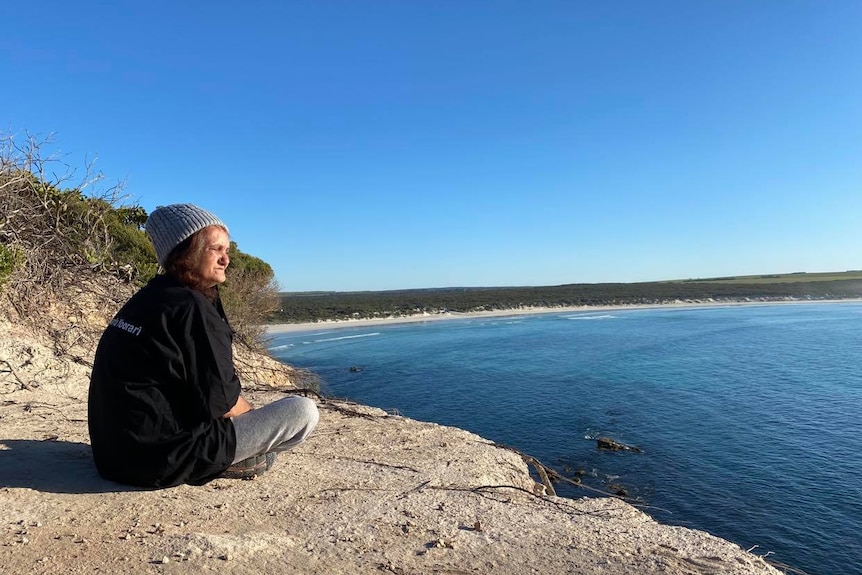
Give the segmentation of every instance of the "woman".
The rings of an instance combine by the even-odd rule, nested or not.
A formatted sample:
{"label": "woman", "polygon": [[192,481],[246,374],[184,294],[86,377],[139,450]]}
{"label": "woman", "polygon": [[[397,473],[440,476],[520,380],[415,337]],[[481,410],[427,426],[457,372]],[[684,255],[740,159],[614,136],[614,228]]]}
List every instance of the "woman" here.
{"label": "woman", "polygon": [[227,226],[215,215],[189,203],[158,207],[149,217],[145,226],[164,274],[156,276],[124,305],[102,334],[96,353],[89,391],[88,422],[95,464],[102,477],[122,483],[150,487],[165,487],[184,483],[198,485],[219,477],[253,477],[272,466],[275,452],[287,450],[306,439],[319,421],[316,403],[305,397],[287,397],[255,410],[242,396],[232,357],[232,332],[218,294],[218,284],[224,283],[230,243]]}

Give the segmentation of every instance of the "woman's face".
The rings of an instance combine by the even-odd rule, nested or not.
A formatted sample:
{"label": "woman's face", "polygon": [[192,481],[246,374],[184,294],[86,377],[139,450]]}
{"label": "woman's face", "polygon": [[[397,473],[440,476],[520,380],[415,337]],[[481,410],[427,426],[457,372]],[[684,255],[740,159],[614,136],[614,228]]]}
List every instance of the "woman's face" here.
{"label": "woman's face", "polygon": [[230,241],[227,232],[220,227],[211,226],[201,231],[205,241],[205,247],[197,268],[197,273],[207,287],[223,283],[226,279],[225,271],[230,262],[229,253]]}

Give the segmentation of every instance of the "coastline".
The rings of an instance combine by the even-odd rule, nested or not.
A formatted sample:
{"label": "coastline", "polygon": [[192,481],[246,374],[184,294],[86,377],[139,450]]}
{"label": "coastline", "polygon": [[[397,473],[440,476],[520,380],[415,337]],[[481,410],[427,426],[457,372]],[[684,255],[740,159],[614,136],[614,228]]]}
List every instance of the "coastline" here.
{"label": "coastline", "polygon": [[[59,356],[47,331],[0,319],[0,357],[7,358],[0,380],[5,400],[0,411],[7,434],[0,442],[0,453],[4,453],[2,521],[8,526],[0,535],[0,557],[9,572],[71,572],[91,572],[113,567],[128,573],[257,573],[271,575],[290,573],[428,573],[437,572],[508,573],[539,572],[608,575],[635,573],[673,575],[781,575],[762,555],[703,531],[659,523],[643,511],[616,497],[559,498],[533,479],[523,456],[462,429],[409,419],[375,408],[319,397],[320,424],[307,441],[283,455],[265,475],[251,481],[217,479],[206,485],[154,489],[126,488],[100,478],[93,464],[87,425],[87,391],[90,367],[69,354]],[[289,372],[274,369],[275,360],[247,356],[241,362],[244,380],[268,383],[243,387],[252,404],[266,405],[294,390]],[[83,342],[81,357],[93,357],[95,341]],[[531,309],[494,313],[499,316],[537,313]],[[342,328],[358,322],[340,322]]]}
{"label": "coastline", "polygon": [[427,313],[404,316],[390,316],[379,318],[372,318],[337,320],[322,320],[317,322],[285,323],[266,325],[266,335],[275,336],[280,334],[328,329],[380,326],[475,318],[498,318],[559,313],[582,313],[586,314],[600,312],[630,310],[704,308],[764,305],[776,305],[826,303],[862,303],[862,298],[847,298],[843,299],[801,299],[718,301],[682,301],[652,304],[626,304],[591,306],[527,307],[500,310],[469,312],[451,312]]}

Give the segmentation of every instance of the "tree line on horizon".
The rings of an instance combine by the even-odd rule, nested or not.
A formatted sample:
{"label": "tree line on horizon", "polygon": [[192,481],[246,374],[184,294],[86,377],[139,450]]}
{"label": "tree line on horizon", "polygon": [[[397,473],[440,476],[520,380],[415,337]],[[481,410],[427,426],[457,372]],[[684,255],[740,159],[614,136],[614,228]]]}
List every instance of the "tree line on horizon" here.
{"label": "tree line on horizon", "polygon": [[583,284],[536,287],[441,288],[367,292],[318,292],[281,294],[281,309],[275,312],[269,320],[274,323],[299,323],[323,320],[340,320],[450,312],[459,313],[482,311],[509,310],[531,307],[557,307],[666,304],[678,301],[695,302],[777,301],[793,299],[817,300],[862,298],[862,280],[854,274],[847,279],[783,282],[778,277],[771,283],[767,277],[754,278],[749,282],[734,278],[736,282],[682,280],[665,282]]}

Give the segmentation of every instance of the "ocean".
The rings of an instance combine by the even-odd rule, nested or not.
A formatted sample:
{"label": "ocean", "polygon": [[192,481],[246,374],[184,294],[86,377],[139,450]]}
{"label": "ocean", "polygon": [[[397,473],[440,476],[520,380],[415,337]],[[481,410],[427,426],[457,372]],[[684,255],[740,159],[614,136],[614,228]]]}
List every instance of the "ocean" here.
{"label": "ocean", "polygon": [[[581,475],[583,485],[607,491],[626,490],[632,502],[661,522],[705,530],[763,556],[813,575],[862,575],[862,303],[852,302],[714,307],[638,309],[462,319],[368,327],[343,327],[282,334],[271,339],[271,353],[286,363],[313,370],[322,378],[324,393],[391,410],[411,418],[460,427],[533,456],[567,476]],[[602,435],[639,448],[640,453],[597,450],[595,439]],[[593,492],[559,482],[557,494],[569,497],[593,496]]]}

